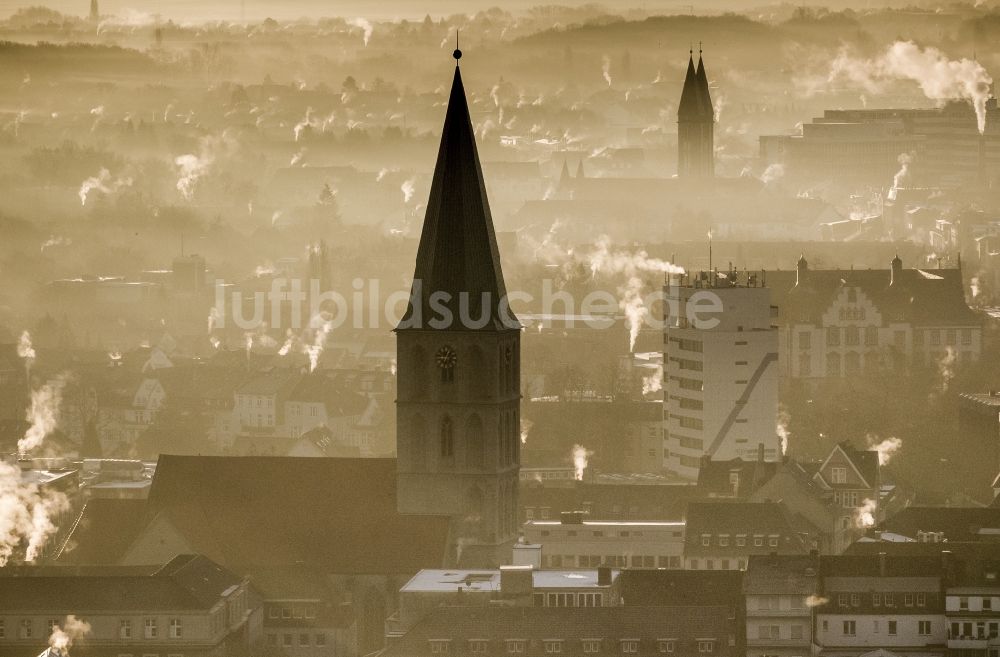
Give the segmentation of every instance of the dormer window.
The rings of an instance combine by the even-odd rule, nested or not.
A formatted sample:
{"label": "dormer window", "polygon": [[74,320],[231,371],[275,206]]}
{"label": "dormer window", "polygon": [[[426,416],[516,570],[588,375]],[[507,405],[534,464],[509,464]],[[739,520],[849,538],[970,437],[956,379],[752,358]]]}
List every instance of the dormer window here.
{"label": "dormer window", "polygon": [[698,640],[698,653],[713,653],[715,641],[713,640]]}
{"label": "dormer window", "polygon": [[583,639],[582,644],[583,652],[587,654],[595,654],[600,652],[601,644],[601,639]]}
{"label": "dormer window", "polygon": [[526,640],[522,639],[509,639],[505,641],[507,654],[522,654],[525,652]]}
{"label": "dormer window", "polygon": [[563,641],[564,640],[558,639],[543,640],[544,650],[546,654],[557,654],[562,653]]}
{"label": "dormer window", "polygon": [[657,646],[658,652],[663,653],[674,653],[676,646],[676,641],[673,639],[659,639],[657,642]]}
{"label": "dormer window", "polygon": [[450,647],[450,640],[446,639],[431,639],[429,642],[430,649],[432,654],[445,655],[449,653]]}
{"label": "dormer window", "polygon": [[470,639],[469,642],[469,649],[470,653],[475,654],[486,654],[488,647],[488,641],[483,639]]}
{"label": "dormer window", "polygon": [[639,649],[639,639],[625,639],[621,641],[621,650],[623,654],[634,654],[638,653]]}

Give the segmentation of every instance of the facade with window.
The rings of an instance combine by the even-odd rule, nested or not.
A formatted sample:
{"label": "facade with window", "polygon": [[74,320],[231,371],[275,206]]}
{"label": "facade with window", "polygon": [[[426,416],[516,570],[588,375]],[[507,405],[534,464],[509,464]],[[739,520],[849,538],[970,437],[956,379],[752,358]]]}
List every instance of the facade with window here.
{"label": "facade with window", "polygon": [[670,311],[666,319],[664,355],[664,469],[683,479],[696,480],[704,456],[723,461],[735,458],[754,459],[761,448],[767,461],[780,461],[781,447],[775,430],[778,407],[778,333],[771,321],[777,310],[771,307],[770,292],[765,288],[741,279],[742,275],[732,271],[726,276],[719,274],[714,284],[707,272],[682,285],[669,285],[665,288],[666,304]]}
{"label": "facade with window", "polygon": [[1000,653],[1000,562],[990,559],[968,560],[962,567],[950,567],[953,580],[946,590],[945,607],[948,647],[954,655],[984,657],[997,657]]}
{"label": "facade with window", "polygon": [[542,545],[542,568],[595,568],[599,566],[645,568],[681,568],[683,564],[684,534],[684,522],[662,521],[583,521],[575,514],[566,514],[572,521],[549,520],[532,520],[523,525],[524,538],[529,543]]}
{"label": "facade with window", "polygon": [[526,606],[541,608],[601,608],[618,606],[622,595],[619,580],[620,571],[608,568],[564,570],[536,570],[529,566],[504,566],[495,570],[431,569],[421,570],[399,590],[399,609],[386,623],[387,639],[392,642],[440,606],[459,603],[466,606],[489,606],[498,604]]}
{"label": "facade with window", "polygon": [[90,625],[86,640],[74,646],[73,653],[82,657],[116,655],[171,657],[225,656],[243,654],[261,647],[261,608],[256,594],[246,579],[238,577],[204,557],[182,554],[160,568],[151,568],[149,573],[139,575],[134,567],[103,566],[85,575],[76,574],[74,567],[20,567],[9,572],[0,571],[0,654],[36,654],[42,651],[53,631],[73,621],[64,611],[72,608],[74,617]]}
{"label": "facade with window", "polygon": [[813,476],[813,482],[830,497],[834,524],[832,529],[830,550],[834,553],[840,553],[870,527],[883,519],[879,506],[881,477],[878,451],[856,449],[848,441],[836,445]]}
{"label": "facade with window", "polygon": [[880,648],[900,655],[938,657],[946,655],[948,642],[945,621],[945,568],[940,557],[883,555],[822,556],[820,564],[821,586],[813,601],[815,613],[815,640],[823,655],[857,655]]}
{"label": "facade with window", "polygon": [[824,379],[856,376],[867,371],[890,370],[899,371],[911,367],[934,367],[945,358],[958,366],[978,360],[982,350],[982,319],[966,303],[961,269],[905,269],[897,256],[886,270],[811,270],[803,257],[794,272],[768,272],[768,284],[774,295],[771,300],[779,307],[779,335],[782,376],[798,379]]}
{"label": "facade with window", "polygon": [[688,504],[684,550],[684,568],[692,570],[746,570],[750,555],[764,555],[768,554],[797,555],[807,554],[818,546],[819,532],[793,526],[790,515],[782,504],[771,502],[720,502],[693,502]]}
{"label": "facade with window", "polygon": [[748,655],[766,655],[776,657],[803,657],[811,654],[812,636],[812,604],[819,585],[819,556],[811,555],[789,556],[767,555],[751,556],[743,580],[746,610],[746,641]]}
{"label": "facade with window", "polygon": [[448,606],[435,608],[405,633],[391,641],[382,655],[386,657],[415,657],[437,655],[456,657],[470,657],[474,655],[543,657],[547,655],[590,655],[612,657],[630,656],[745,657],[739,639],[740,631],[727,609],[721,606],[707,605],[667,607],[621,606],[598,608],[564,608],[503,605],[493,607],[471,606]]}

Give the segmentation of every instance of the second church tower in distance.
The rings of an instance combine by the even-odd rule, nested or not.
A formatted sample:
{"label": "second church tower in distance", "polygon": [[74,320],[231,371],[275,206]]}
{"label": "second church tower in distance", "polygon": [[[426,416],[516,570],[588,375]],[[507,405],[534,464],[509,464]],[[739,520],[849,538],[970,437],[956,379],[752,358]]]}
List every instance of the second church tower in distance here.
{"label": "second church tower in distance", "polygon": [[508,561],[517,533],[517,492],[520,457],[519,322],[506,304],[506,292],[492,219],[460,68],[456,66],[419,245],[409,307],[397,330],[397,506],[401,513],[448,515],[452,520],[453,547],[450,562],[468,567],[491,567]]}
{"label": "second church tower in distance", "polygon": [[701,50],[696,68],[693,59],[693,50],[689,55],[689,61],[678,109],[678,176],[688,178],[710,178],[714,176],[714,130],[715,116]]}

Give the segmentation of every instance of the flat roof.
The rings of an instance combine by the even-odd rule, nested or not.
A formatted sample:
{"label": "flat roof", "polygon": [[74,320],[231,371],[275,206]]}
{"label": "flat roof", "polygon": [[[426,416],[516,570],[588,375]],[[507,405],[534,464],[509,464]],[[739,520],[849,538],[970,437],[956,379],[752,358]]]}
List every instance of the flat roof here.
{"label": "flat roof", "polygon": [[559,520],[532,520],[524,524],[539,526],[551,526],[564,525],[568,527],[581,526],[638,526],[667,527],[685,527],[685,521],[609,521],[601,520],[563,523]]}
{"label": "flat roof", "polygon": [[[420,571],[402,587],[401,592],[453,592],[460,589],[475,592],[499,592],[501,575],[499,570],[429,569],[425,569]],[[537,589],[598,588],[598,569],[581,569],[579,570],[532,570],[533,587]],[[616,580],[621,571],[615,569],[610,572],[612,581]]]}

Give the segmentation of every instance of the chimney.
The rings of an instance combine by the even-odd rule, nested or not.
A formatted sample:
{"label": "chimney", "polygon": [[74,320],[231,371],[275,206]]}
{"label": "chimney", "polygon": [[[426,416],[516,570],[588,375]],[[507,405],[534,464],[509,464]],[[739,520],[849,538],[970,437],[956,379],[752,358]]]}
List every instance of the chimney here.
{"label": "chimney", "polygon": [[611,569],[609,566],[599,566],[597,572],[598,577],[597,582],[598,586],[610,586],[612,582]]}
{"label": "chimney", "polygon": [[765,447],[763,442],[758,444],[757,457],[757,463],[761,465],[764,461]]}
{"label": "chimney", "polygon": [[533,575],[534,569],[531,565],[525,566],[512,566],[506,565],[500,567],[500,590],[501,596],[508,599],[515,598],[522,598],[526,597],[530,600],[533,590]]}
{"label": "chimney", "polygon": [[887,554],[884,552],[878,552],[879,568],[879,577],[886,577],[886,564]]}
{"label": "chimney", "polygon": [[942,573],[942,577],[945,581],[945,585],[951,585],[954,580],[954,570],[953,553],[949,550],[942,550],[941,555]]}
{"label": "chimney", "polygon": [[542,545],[536,544],[528,544],[523,542],[523,537],[513,546],[512,553],[512,563],[516,566],[531,566],[537,569],[541,569],[542,555]]}

